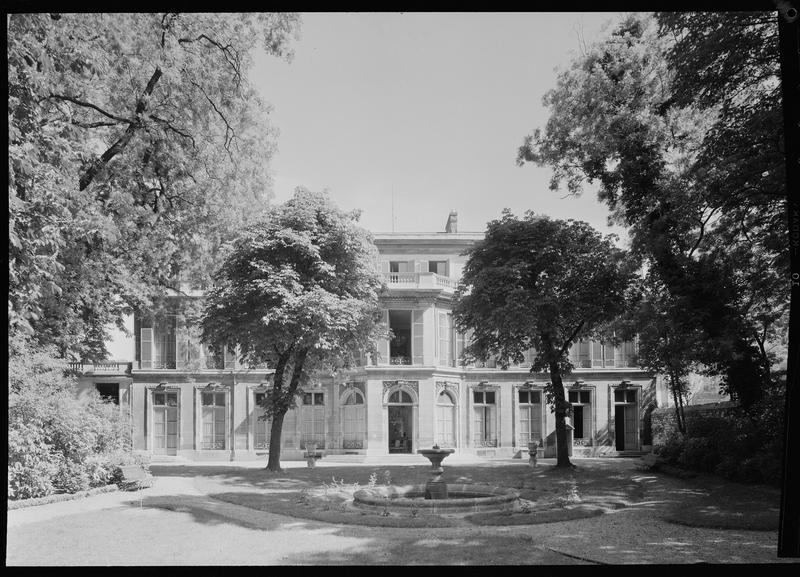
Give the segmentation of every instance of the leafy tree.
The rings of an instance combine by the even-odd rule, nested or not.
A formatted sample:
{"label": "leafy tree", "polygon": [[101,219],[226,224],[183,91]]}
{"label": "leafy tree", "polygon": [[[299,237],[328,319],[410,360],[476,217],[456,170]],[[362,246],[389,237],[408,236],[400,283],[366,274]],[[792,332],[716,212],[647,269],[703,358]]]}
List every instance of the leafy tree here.
{"label": "leafy tree", "polygon": [[555,414],[558,449],[557,466],[570,466],[564,420],[571,407],[565,396],[562,377],[572,370],[567,354],[573,343],[622,313],[625,289],[633,276],[623,251],[615,247],[612,236],[604,237],[585,222],[554,220],[527,211],[521,220],[505,209],[501,218],[488,223],[486,237],[470,251],[456,295],[454,317],[458,330],[473,333],[465,352],[466,358],[484,360],[493,355],[501,363],[522,362],[525,351],[534,348],[537,352],[530,371],[548,371],[551,380],[546,389],[547,400]]}
{"label": "leafy tree", "polygon": [[330,372],[358,364],[365,351],[375,352],[374,340],[387,332],[379,323],[378,295],[382,282],[374,269],[375,249],[369,233],[356,225],[358,213],[344,213],[337,209],[325,195],[298,188],[290,200],[272,210],[265,220],[245,230],[237,240],[227,247],[227,255],[215,277],[215,287],[208,293],[204,317],[201,322],[203,340],[218,351],[222,346],[237,347],[242,361],[253,366],[267,364],[274,369],[272,388],[265,394],[264,409],[271,422],[271,437],[267,470],[280,471],[281,432],[285,413],[294,406],[299,388],[320,371]]}
{"label": "leafy tree", "polygon": [[288,42],[297,27],[298,17],[291,14],[39,14],[8,15],[9,141],[9,329],[34,334],[42,344],[55,344],[63,356],[103,358],[105,326],[160,295],[180,273],[201,283],[220,243],[235,229],[234,224],[268,201],[267,163],[273,151],[273,133],[266,121],[267,111],[247,78],[253,51],[257,46],[275,56],[290,57]]}
{"label": "leafy tree", "polygon": [[[772,362],[767,343],[779,334],[787,316],[786,288],[782,282],[781,245],[775,236],[783,225],[777,211],[782,193],[779,164],[773,157],[749,165],[750,148],[757,147],[758,139],[747,139],[747,122],[738,126],[737,139],[727,140],[727,104],[704,96],[697,102],[691,97],[706,72],[695,70],[689,50],[711,50],[715,36],[690,44],[676,44],[672,34],[660,34],[651,16],[633,15],[622,20],[605,40],[593,46],[558,77],[558,85],[544,97],[552,113],[545,128],[527,137],[518,153],[518,163],[532,162],[553,167],[552,190],[564,183],[571,194],[579,194],[585,183],[598,183],[598,198],[610,206],[613,221],[630,227],[633,251],[649,269],[673,302],[661,310],[672,314],[672,325],[701,330],[705,338],[695,340],[694,361],[702,363],[708,372],[721,374],[728,391],[747,405],[755,401],[768,378]],[[727,14],[716,14],[716,33],[729,35],[725,50],[732,50],[739,27],[726,24]],[[762,97],[769,80],[749,86],[749,95]],[[761,190],[751,189],[750,171],[758,172]],[[677,18],[674,27],[694,21],[694,15]],[[692,76],[694,90],[682,88]],[[684,58],[684,66],[674,64],[679,54]],[[718,157],[724,150],[726,162],[718,163]],[[735,151],[724,148],[736,142]],[[757,105],[747,108],[754,115]]]}

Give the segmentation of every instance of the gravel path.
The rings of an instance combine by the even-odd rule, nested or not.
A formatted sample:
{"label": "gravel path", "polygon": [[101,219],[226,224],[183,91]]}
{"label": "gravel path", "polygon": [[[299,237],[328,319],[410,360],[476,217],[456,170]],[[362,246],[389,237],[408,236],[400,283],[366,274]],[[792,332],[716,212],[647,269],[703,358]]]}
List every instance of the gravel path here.
{"label": "gravel path", "polygon": [[[666,508],[697,493],[688,481],[634,471],[630,459],[605,459],[597,466],[603,475],[623,475],[644,486],[643,499],[598,517],[539,525],[499,527],[462,527],[439,529],[379,529],[350,525],[336,525],[266,513],[209,498],[208,494],[232,490],[232,480],[215,475],[219,468],[209,468],[206,476],[202,467],[192,467],[190,475],[159,475],[153,487],[137,493],[117,492],[79,500],[8,511],[7,565],[297,565],[310,564],[395,565],[428,564],[439,565],[534,564],[539,565],[586,564],[771,563],[800,561],[776,558],[777,532],[702,529],[671,524],[660,519]],[[230,464],[230,472],[264,466]],[[491,463],[483,475],[491,475]]]}

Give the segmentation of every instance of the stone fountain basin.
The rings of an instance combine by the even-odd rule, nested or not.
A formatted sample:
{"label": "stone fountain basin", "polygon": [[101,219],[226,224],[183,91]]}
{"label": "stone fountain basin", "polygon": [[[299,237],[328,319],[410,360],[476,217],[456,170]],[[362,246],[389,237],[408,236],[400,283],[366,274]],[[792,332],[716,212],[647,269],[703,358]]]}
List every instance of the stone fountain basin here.
{"label": "stone fountain basin", "polygon": [[359,490],[354,493],[354,506],[366,509],[383,511],[384,509],[407,512],[413,508],[420,510],[434,512],[468,512],[500,510],[519,499],[519,493],[512,489],[476,484],[455,484],[447,483],[448,499],[424,499],[426,485],[390,486],[377,487]]}

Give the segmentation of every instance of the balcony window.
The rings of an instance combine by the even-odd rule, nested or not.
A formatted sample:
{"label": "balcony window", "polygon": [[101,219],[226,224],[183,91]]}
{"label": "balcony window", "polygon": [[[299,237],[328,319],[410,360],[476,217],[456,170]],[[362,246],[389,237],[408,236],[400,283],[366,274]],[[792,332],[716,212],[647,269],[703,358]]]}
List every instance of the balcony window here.
{"label": "balcony window", "polygon": [[413,261],[389,261],[389,273],[401,273],[414,272],[414,265]]}
{"label": "balcony window", "polygon": [[447,261],[428,261],[428,272],[435,273],[443,276],[447,276]]}
{"label": "balcony window", "polygon": [[390,363],[394,365],[404,365],[411,364],[412,360],[412,311],[406,310],[389,310],[389,326],[395,336],[391,339],[389,349]]}

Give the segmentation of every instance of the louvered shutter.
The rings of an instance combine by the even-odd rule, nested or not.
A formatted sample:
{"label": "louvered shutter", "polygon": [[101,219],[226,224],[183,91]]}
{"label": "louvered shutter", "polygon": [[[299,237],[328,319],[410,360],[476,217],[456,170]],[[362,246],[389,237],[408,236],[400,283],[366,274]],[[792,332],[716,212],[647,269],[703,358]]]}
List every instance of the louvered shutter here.
{"label": "louvered shutter", "polygon": [[412,347],[412,364],[419,365],[425,364],[423,349],[424,342],[423,338],[424,324],[423,318],[424,310],[412,310],[412,316],[413,320],[412,337],[413,342]]}
{"label": "louvered shutter", "polygon": [[153,328],[142,328],[140,333],[141,341],[141,350],[140,361],[142,369],[152,369],[153,365]]}
{"label": "louvered shutter", "polygon": [[[378,351],[379,357],[376,361],[376,364],[390,364],[390,354],[389,339],[380,339],[378,343]],[[389,310],[383,310],[382,312],[383,322],[388,328],[389,325]]]}

